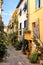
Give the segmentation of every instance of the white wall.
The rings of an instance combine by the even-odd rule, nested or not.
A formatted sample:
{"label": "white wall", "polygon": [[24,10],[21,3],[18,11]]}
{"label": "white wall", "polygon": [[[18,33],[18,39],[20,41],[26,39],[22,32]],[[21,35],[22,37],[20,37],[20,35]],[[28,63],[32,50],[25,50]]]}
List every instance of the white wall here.
{"label": "white wall", "polygon": [[21,17],[19,14],[18,17],[18,35],[20,35],[19,32],[20,27],[20,23],[22,23],[22,38],[23,36],[23,31],[24,25],[24,21],[27,20],[26,14],[27,16],[27,9],[25,12],[23,11],[24,5],[27,1],[28,0],[24,0],[20,6],[19,9],[19,13],[21,8],[22,12]]}
{"label": "white wall", "polygon": [[[20,23],[22,23],[22,29],[24,28],[24,21],[27,20],[26,16],[27,12],[22,11],[22,16],[19,16],[19,29],[20,27]],[[23,35],[23,31],[22,31],[22,35]]]}

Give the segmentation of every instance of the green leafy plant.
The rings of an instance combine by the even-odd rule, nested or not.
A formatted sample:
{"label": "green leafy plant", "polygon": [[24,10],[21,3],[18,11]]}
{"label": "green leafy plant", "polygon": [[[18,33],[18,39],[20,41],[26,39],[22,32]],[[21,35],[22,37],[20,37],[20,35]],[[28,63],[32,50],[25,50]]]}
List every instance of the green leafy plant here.
{"label": "green leafy plant", "polygon": [[7,51],[7,48],[5,44],[4,43],[0,43],[0,60],[2,60]]}
{"label": "green leafy plant", "polygon": [[29,57],[29,58],[32,63],[36,63],[38,58],[38,54],[39,53],[36,52],[32,53]]}
{"label": "green leafy plant", "polygon": [[18,41],[16,44],[16,50],[21,50],[22,46],[22,41]]}
{"label": "green leafy plant", "polygon": [[1,32],[0,35],[0,60],[2,60],[5,55],[7,51],[7,49],[5,41],[5,37],[4,32]]}
{"label": "green leafy plant", "polygon": [[28,51],[28,41],[24,39],[22,41],[23,46],[22,47],[22,51],[25,55],[26,51]]}
{"label": "green leafy plant", "polygon": [[10,39],[13,46],[15,46],[15,45],[17,41],[17,33],[14,32],[9,34],[9,39]]}

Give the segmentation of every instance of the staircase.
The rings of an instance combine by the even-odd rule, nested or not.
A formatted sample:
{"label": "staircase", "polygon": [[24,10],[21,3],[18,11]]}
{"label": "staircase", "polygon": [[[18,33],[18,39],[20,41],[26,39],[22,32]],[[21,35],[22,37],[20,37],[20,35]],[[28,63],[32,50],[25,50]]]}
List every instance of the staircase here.
{"label": "staircase", "polygon": [[[35,52],[36,50],[39,54],[40,56],[40,53],[42,57],[43,53],[43,43],[40,39],[36,34],[33,35],[35,35],[32,41],[33,45],[33,49],[32,50],[34,49]],[[35,45],[35,49],[34,48]],[[36,36],[36,37],[35,38],[35,36]]]}
{"label": "staircase", "polygon": [[43,47],[43,43],[40,39],[36,33],[35,32],[33,37],[35,37],[31,39],[31,33],[27,32],[28,33],[24,33],[24,39],[28,40],[28,45],[30,52],[32,52],[33,54],[33,52],[38,50],[38,51],[40,54],[39,49],[41,49]]}
{"label": "staircase", "polygon": [[34,35],[35,40],[37,40],[37,44],[38,43],[41,45],[39,46],[43,46],[43,43],[37,35],[35,32]]}

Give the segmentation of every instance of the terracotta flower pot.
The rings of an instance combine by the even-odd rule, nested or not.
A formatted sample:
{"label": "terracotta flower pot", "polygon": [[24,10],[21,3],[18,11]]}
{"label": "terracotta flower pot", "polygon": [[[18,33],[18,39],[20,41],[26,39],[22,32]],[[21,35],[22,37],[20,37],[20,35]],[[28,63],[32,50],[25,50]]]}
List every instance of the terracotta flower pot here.
{"label": "terracotta flower pot", "polygon": [[26,52],[26,55],[30,55],[30,52]]}

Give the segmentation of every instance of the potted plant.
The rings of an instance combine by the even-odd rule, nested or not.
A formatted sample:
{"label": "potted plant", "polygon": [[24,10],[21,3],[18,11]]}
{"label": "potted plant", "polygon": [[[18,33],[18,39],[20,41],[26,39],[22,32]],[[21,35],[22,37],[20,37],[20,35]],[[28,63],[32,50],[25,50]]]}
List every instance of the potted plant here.
{"label": "potted plant", "polygon": [[39,53],[35,52],[31,54],[30,53],[29,60],[30,58],[30,62],[35,63],[37,63],[38,58],[38,54]]}

